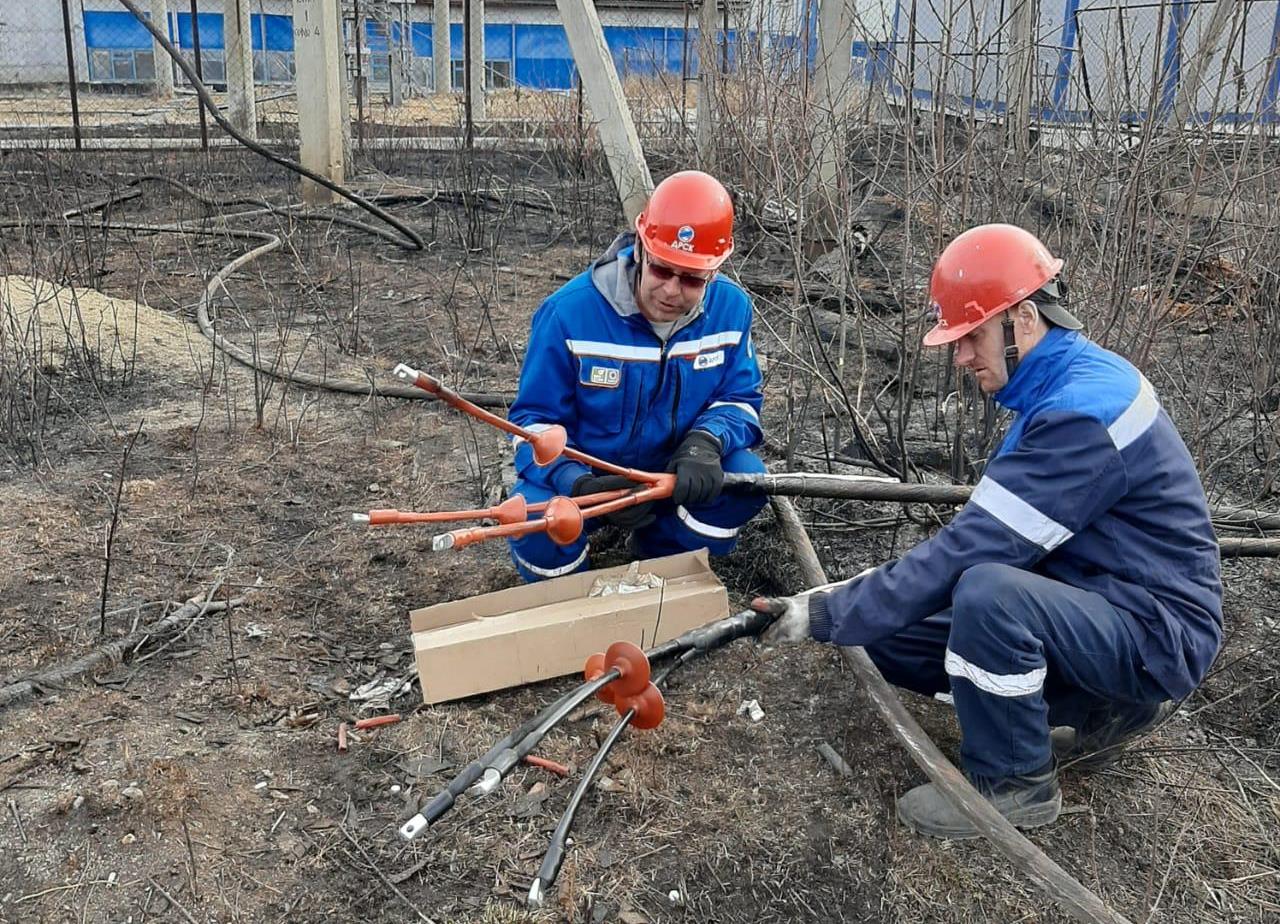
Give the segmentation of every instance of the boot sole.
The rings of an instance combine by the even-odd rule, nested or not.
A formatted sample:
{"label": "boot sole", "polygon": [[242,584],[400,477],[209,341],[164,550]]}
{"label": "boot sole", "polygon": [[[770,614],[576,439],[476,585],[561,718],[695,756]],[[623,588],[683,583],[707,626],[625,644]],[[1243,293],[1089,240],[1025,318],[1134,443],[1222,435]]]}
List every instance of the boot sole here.
{"label": "boot sole", "polygon": [[[1059,791],[1051,801],[1019,809],[1004,817],[1018,829],[1030,829],[1048,825],[1056,821],[1060,815],[1062,806],[1062,797]],[[899,821],[915,833],[940,839],[959,840],[976,839],[983,836],[981,832],[972,827],[959,828],[935,825],[922,824],[903,816],[899,808],[896,814]]]}

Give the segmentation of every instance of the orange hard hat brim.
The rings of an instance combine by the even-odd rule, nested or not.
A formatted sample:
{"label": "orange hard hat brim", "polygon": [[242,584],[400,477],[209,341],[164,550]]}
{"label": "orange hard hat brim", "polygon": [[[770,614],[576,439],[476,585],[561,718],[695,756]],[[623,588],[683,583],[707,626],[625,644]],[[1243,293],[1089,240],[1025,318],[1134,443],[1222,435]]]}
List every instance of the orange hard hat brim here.
{"label": "orange hard hat brim", "polygon": [[985,323],[990,318],[984,318],[977,321],[953,326],[944,327],[938,323],[926,333],[921,341],[925,347],[934,347],[943,346],[956,341]]}

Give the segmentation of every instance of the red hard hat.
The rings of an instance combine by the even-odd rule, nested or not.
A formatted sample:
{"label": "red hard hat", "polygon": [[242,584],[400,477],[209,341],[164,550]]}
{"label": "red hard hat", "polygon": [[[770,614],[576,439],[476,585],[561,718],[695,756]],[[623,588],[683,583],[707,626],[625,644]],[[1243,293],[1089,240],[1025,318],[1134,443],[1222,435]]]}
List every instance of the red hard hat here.
{"label": "red hard hat", "polygon": [[1058,275],[1063,266],[1063,260],[1055,258],[1037,237],[1018,227],[1005,224],[988,224],[973,228],[956,237],[942,252],[933,269],[930,285],[930,299],[938,317],[937,324],[923,336],[925,346],[939,346],[961,338],[995,315],[1026,299]]}
{"label": "red hard hat", "polygon": [[702,171],[682,171],[672,175],[658,185],[636,221],[638,239],[647,251],[665,263],[696,271],[716,270],[733,252],[733,206],[728,193],[718,180]]}

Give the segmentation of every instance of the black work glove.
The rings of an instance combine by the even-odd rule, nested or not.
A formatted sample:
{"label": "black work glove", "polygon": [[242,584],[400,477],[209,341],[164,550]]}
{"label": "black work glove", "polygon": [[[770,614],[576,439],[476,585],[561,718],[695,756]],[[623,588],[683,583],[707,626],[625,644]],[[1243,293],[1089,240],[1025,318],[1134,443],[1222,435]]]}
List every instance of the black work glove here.
{"label": "black work glove", "polygon": [[[642,487],[623,477],[615,475],[595,475],[587,474],[579,477],[572,485],[571,496],[576,497],[621,489],[635,489]],[[657,518],[652,509],[653,501],[624,508],[601,517],[605,522],[622,530],[633,531],[649,525]]]}
{"label": "black work glove", "polygon": [[721,464],[719,441],[704,431],[693,430],[685,437],[668,464],[667,472],[677,475],[672,500],[676,505],[691,506],[703,505],[714,501],[720,494],[723,486],[724,474]]}

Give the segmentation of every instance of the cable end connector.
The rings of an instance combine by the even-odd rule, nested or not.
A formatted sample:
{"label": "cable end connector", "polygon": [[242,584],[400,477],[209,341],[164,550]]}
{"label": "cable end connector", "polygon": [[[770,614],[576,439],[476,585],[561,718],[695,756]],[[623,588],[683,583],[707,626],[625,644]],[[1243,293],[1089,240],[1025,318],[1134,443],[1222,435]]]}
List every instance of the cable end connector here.
{"label": "cable end connector", "polygon": [[541,878],[535,878],[530,888],[527,899],[527,906],[531,909],[537,910],[542,907],[543,899],[543,884]]}
{"label": "cable end connector", "polygon": [[455,544],[455,537],[453,533],[445,533],[432,537],[432,551],[437,552],[446,551],[452,549]]}
{"label": "cable end connector", "polygon": [[352,523],[355,525],[370,525],[370,518],[368,514],[360,513],[353,513],[351,516]]}
{"label": "cable end connector", "polygon": [[429,827],[429,822],[420,812],[403,824],[399,829],[399,836],[405,841],[411,841],[418,836]]}
{"label": "cable end connector", "polygon": [[404,363],[400,363],[394,368],[393,373],[396,377],[411,384],[415,383],[421,373],[412,367]]}
{"label": "cable end connector", "polygon": [[500,772],[491,767],[486,769],[482,777],[468,790],[468,794],[472,796],[477,796],[486,795],[494,791],[501,783],[503,778]]}

